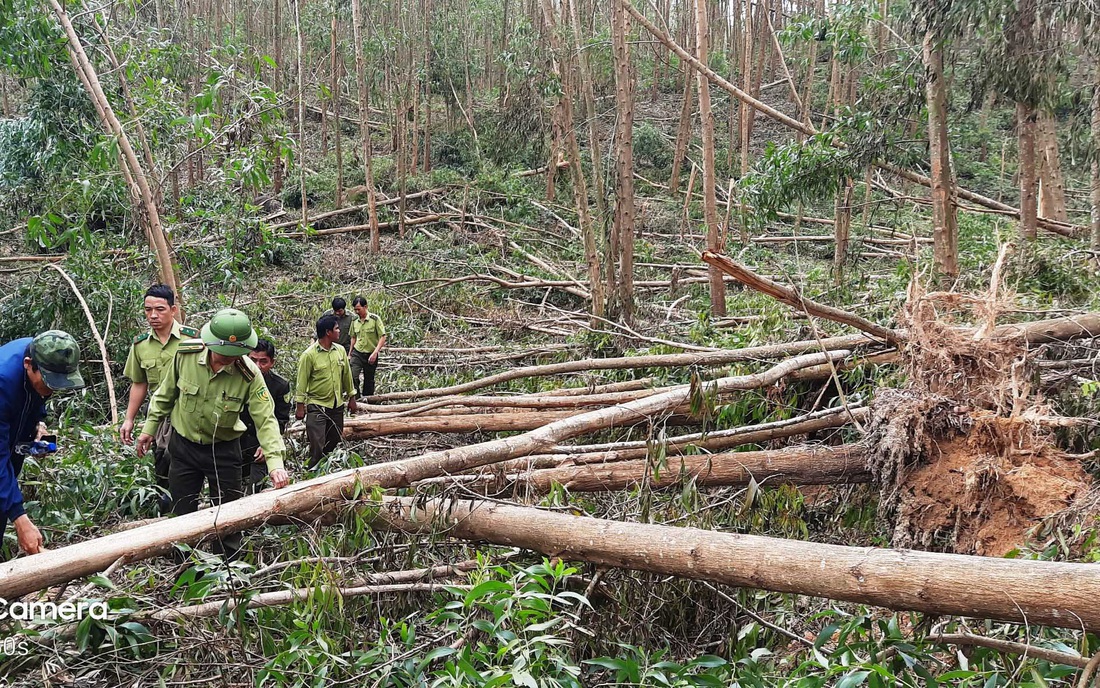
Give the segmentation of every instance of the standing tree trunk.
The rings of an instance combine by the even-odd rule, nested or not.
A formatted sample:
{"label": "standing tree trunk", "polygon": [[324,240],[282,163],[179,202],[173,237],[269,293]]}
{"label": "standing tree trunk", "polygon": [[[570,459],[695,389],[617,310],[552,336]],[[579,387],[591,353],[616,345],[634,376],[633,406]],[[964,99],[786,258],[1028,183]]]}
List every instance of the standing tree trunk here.
{"label": "standing tree trunk", "polygon": [[[579,145],[574,127],[572,105],[572,71],[567,61],[563,69],[558,57],[566,55],[558,31],[558,27],[551,0],[541,0],[542,10],[552,50],[551,70],[560,80],[562,87],[557,108],[557,118],[564,133],[571,174],[573,178],[575,206],[581,230],[588,273],[593,316],[603,316],[605,301],[601,277],[600,258],[594,230],[590,215],[587,196],[588,192],[581,162]],[[563,3],[562,12],[569,12]]]}
{"label": "standing tree trunk", "polygon": [[607,195],[605,185],[605,179],[594,93],[593,83],[589,67],[589,52],[583,49],[582,40],[582,31],[579,16],[579,5],[582,0],[574,0],[569,3],[569,8],[578,79],[577,85],[583,97],[584,110],[589,134],[588,148],[591,162],[598,215],[597,221],[601,227],[600,234],[604,234],[602,228],[607,216]]}
{"label": "standing tree trunk", "polygon": [[307,192],[306,188],[305,139],[304,129],[305,125],[305,76],[303,55],[304,51],[303,35],[301,29],[300,6],[301,0],[291,0],[293,5],[295,30],[297,43],[298,117],[298,160],[301,201],[301,222],[303,226],[308,222]]}
{"label": "standing tree trunk", "polygon": [[854,189],[852,177],[846,177],[837,196],[834,221],[835,239],[834,268],[834,281],[838,286],[842,283],[848,255],[848,249],[852,211],[852,200]]}
{"label": "standing tree trunk", "polygon": [[[715,151],[714,124],[711,111],[709,81],[703,72],[696,72],[699,95],[699,107],[702,133],[703,161],[704,216],[707,227],[707,246],[709,250],[720,254],[724,250],[719,234],[715,190]],[[695,0],[696,47],[698,61],[707,65],[708,37],[709,29],[706,0]],[[725,290],[723,274],[716,266],[708,266],[710,289],[711,311],[713,316],[721,317],[726,315]]]}
{"label": "standing tree trunk", "polygon": [[956,208],[947,124],[946,88],[943,71],[943,50],[930,31],[923,41],[923,56],[927,74],[926,89],[928,115],[932,189],[934,264],[936,274],[947,283],[958,277],[958,240]]}
{"label": "standing tree trunk", "polygon": [[1091,134],[1094,147],[1091,169],[1091,242],[1093,250],[1100,250],[1100,150],[1096,150],[1100,147],[1100,53],[1096,57],[1094,90],[1092,101]]}
{"label": "standing tree trunk", "polygon": [[1035,133],[1036,125],[1036,109],[1023,102],[1017,102],[1016,107],[1019,156],[1020,222],[1019,233],[1021,238],[1033,242],[1037,237],[1037,183]]}
{"label": "standing tree trunk", "polygon": [[331,98],[334,115],[334,142],[337,172],[335,203],[337,208],[342,207],[344,200],[344,189],[342,139],[341,93],[339,76],[345,62],[339,54],[338,29],[336,13],[334,8],[331,24],[331,48],[332,52],[331,69]]}
{"label": "standing tree trunk", "polygon": [[686,156],[688,147],[691,137],[691,121],[693,113],[693,96],[694,92],[693,73],[690,67],[685,66],[684,73],[684,86],[680,118],[671,172],[668,185],[670,196],[677,195],[680,183],[681,169],[683,161]]}
{"label": "standing tree trunk", "polygon": [[356,77],[358,93],[361,140],[364,169],[364,183],[366,187],[370,234],[371,251],[376,253],[380,251],[380,239],[373,179],[372,162],[372,146],[369,119],[369,99],[363,50],[362,16],[360,0],[352,0],[353,24],[353,37],[356,66]]}
{"label": "standing tree trunk", "polygon": [[181,285],[172,263],[172,255],[161,223],[160,216],[148,179],[132,146],[100,84],[97,73],[88,58],[65,10],[57,0],[48,0],[66,35],[78,74],[91,99],[100,113],[105,125],[116,139],[121,150],[124,175],[137,187],[137,193],[132,195],[140,199],[140,206],[136,208],[138,217],[144,216],[145,233],[156,259],[161,282],[172,286],[180,304],[181,321],[183,314]]}
{"label": "standing tree trunk", "polygon": [[630,62],[630,53],[627,41],[627,20],[625,10],[620,2],[612,2],[612,39],[615,76],[617,119],[616,133],[618,145],[616,191],[615,226],[620,254],[618,258],[618,288],[617,303],[621,319],[628,324],[633,323],[634,196],[633,173],[633,146],[632,142],[634,91],[633,75]]}
{"label": "standing tree trunk", "polygon": [[1039,116],[1037,130],[1037,152],[1041,193],[1039,200],[1040,205],[1039,216],[1067,223],[1068,218],[1065,195],[1065,182],[1060,159],[1058,141],[1055,122],[1051,113],[1043,111]]}

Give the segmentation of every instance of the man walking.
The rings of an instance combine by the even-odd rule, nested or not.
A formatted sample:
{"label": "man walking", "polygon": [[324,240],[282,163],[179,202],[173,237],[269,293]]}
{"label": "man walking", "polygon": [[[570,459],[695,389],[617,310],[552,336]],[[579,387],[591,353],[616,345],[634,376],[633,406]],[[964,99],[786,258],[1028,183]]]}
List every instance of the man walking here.
{"label": "man walking", "polygon": [[[290,394],[291,390],[289,382],[273,370],[277,349],[269,339],[259,339],[257,345],[249,355],[262,374],[264,382],[274,403],[274,411],[281,435],[284,431],[290,419],[291,407]],[[255,452],[260,446],[256,434],[256,426],[247,409],[242,412],[241,419],[247,429],[241,439],[243,461],[242,474],[243,485],[246,492],[254,492],[268,475],[263,460],[254,458]]]}
{"label": "man walking", "polygon": [[18,478],[26,455],[36,453],[30,446],[40,437],[39,425],[45,414],[44,400],[55,392],[73,390],[85,386],[79,371],[80,351],[75,339],[67,333],[59,330],[50,330],[31,338],[17,339],[0,347],[0,542],[9,521],[14,525],[20,550],[29,555],[40,552],[44,544],[42,534],[25,512]]}
{"label": "man walking", "polygon": [[336,448],[342,438],[345,403],[351,412],[356,412],[354,389],[347,353],[337,344],[340,334],[339,325],[334,315],[324,315],[316,322],[316,339],[302,354],[299,360],[295,390],[296,418],[300,420],[304,418],[310,447],[310,461],[307,468],[314,469],[320,462],[322,457]]}
{"label": "man walking", "polygon": [[[156,391],[182,340],[197,337],[198,331],[180,324],[177,319],[179,311],[172,288],[162,284],[155,284],[147,290],[144,297],[144,313],[150,329],[134,338],[125,364],[124,375],[131,380],[131,385],[125,419],[120,429],[120,439],[125,444],[132,444],[135,419],[146,398]],[[166,449],[171,424],[166,421],[156,430],[153,453],[156,484],[163,490],[159,503],[161,515],[169,512],[171,501],[169,495],[169,457]]]}
{"label": "man walking", "polygon": [[327,311],[322,315],[334,315],[340,330],[340,334],[336,341],[340,346],[344,348],[345,353],[350,353],[351,341],[351,332],[352,326],[355,316],[347,311],[347,305],[345,299],[338,297],[334,297],[331,302],[332,309]]}
{"label": "man walking", "polygon": [[357,316],[351,325],[351,348],[350,360],[353,382],[358,396],[369,397],[375,393],[375,378],[380,351],[387,341],[385,326],[378,315],[368,311],[366,300],[358,295],[353,301],[353,308]]}
{"label": "man walking", "polygon": [[[246,408],[255,422],[259,446],[253,457],[265,459],[274,487],[281,488],[289,484],[289,476],[284,467],[285,446],[274,415],[274,405],[259,370],[247,355],[255,347],[258,339],[247,315],[237,309],[225,309],[218,312],[202,330],[200,338],[182,342],[149,405],[149,413],[137,443],[138,456],[143,456],[152,445],[157,427],[165,418],[170,418],[172,426],[167,448],[172,457],[169,475],[173,514],[181,515],[196,511],[204,481],[209,484],[212,501],[216,506],[242,497],[241,476],[242,456],[240,438],[246,428],[239,417]],[[240,550],[241,533],[220,535],[214,549],[231,560]]]}

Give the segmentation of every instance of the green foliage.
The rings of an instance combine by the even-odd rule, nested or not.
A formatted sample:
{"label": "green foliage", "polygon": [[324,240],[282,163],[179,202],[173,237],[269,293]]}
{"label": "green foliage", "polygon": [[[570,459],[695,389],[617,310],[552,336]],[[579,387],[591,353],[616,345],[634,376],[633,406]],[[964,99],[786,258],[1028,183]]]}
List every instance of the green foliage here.
{"label": "green foliage", "polygon": [[651,169],[660,176],[666,176],[671,168],[673,152],[672,148],[664,134],[649,122],[644,122],[634,127],[633,140],[635,163],[641,167]]}

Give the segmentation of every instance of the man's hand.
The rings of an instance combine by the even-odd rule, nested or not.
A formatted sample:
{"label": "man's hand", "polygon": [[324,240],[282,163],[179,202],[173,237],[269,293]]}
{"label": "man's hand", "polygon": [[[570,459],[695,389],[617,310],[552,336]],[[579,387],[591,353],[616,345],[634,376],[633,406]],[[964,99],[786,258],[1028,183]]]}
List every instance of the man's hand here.
{"label": "man's hand", "polygon": [[353,414],[357,412],[357,403],[354,396],[349,399],[348,404],[348,410]]}
{"label": "man's hand", "polygon": [[13,524],[15,528],[19,545],[23,552],[29,555],[37,554],[43,549],[44,543],[43,537],[38,529],[26,514],[24,514],[16,519]]}
{"label": "man's hand", "polygon": [[36,434],[35,441],[40,441],[46,435],[51,434],[45,423],[39,422],[36,429]]}
{"label": "man's hand", "polygon": [[139,437],[137,443],[137,454],[139,458],[143,457],[149,450],[153,444],[155,436],[143,433]]}
{"label": "man's hand", "polygon": [[261,447],[257,447],[254,456],[254,463],[264,463],[266,459],[263,451]]}
{"label": "man's hand", "polygon": [[299,403],[296,408],[295,416],[297,420],[304,420],[306,413],[306,408],[305,404]]}
{"label": "man's hand", "polygon": [[132,434],[134,426],[134,420],[130,419],[126,419],[122,425],[119,433],[122,443],[127,444],[133,444],[133,436]]}
{"label": "man's hand", "polygon": [[371,364],[373,364],[377,362],[378,357],[378,353],[379,352],[375,351],[370,354],[370,355],[368,359]]}
{"label": "man's hand", "polygon": [[287,471],[281,468],[270,472],[270,477],[275,489],[280,489],[287,486],[290,482],[290,477]]}

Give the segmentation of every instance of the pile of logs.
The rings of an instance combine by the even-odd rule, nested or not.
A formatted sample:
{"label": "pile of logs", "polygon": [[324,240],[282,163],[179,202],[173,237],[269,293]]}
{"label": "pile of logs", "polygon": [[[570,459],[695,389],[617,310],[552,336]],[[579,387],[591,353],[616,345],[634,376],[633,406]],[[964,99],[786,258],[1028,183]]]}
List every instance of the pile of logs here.
{"label": "pile of logs", "polygon": [[[451,537],[523,548],[562,558],[728,584],[877,605],[882,607],[1100,631],[1100,569],[1090,565],[838,546],[657,525],[623,523],[544,511],[533,507],[472,499],[384,497],[381,508],[364,487],[406,488],[459,486],[472,495],[509,489],[520,495],[539,495],[557,484],[576,492],[625,489],[645,482],[657,488],[692,480],[699,486],[791,483],[801,485],[869,482],[872,478],[864,444],[800,445],[764,451],[735,452],[736,447],[863,423],[869,410],[857,404],[819,410],[789,419],[715,432],[692,432],[631,442],[569,444],[573,440],[611,429],[690,419],[693,400],[701,393],[716,398],[811,375],[830,376],[840,367],[888,362],[908,334],[811,301],[713,253],[705,260],[808,314],[851,324],[860,334],[737,350],[573,361],[521,367],[451,387],[381,394],[346,424],[346,435],[353,438],[422,432],[519,431],[515,435],[330,474],[212,508],[0,564],[0,597],[9,599],[167,552],[177,543],[194,543],[206,537],[269,524],[311,523],[338,510],[368,506],[376,527],[413,533],[444,530]],[[685,366],[709,369],[709,380],[689,384],[655,387],[649,379],[534,394],[488,394],[494,386],[521,379],[604,370],[647,370]],[[1100,332],[1100,313],[996,328],[989,335],[1037,343],[1088,337]],[[720,366],[767,362],[757,373],[731,375]]]}

